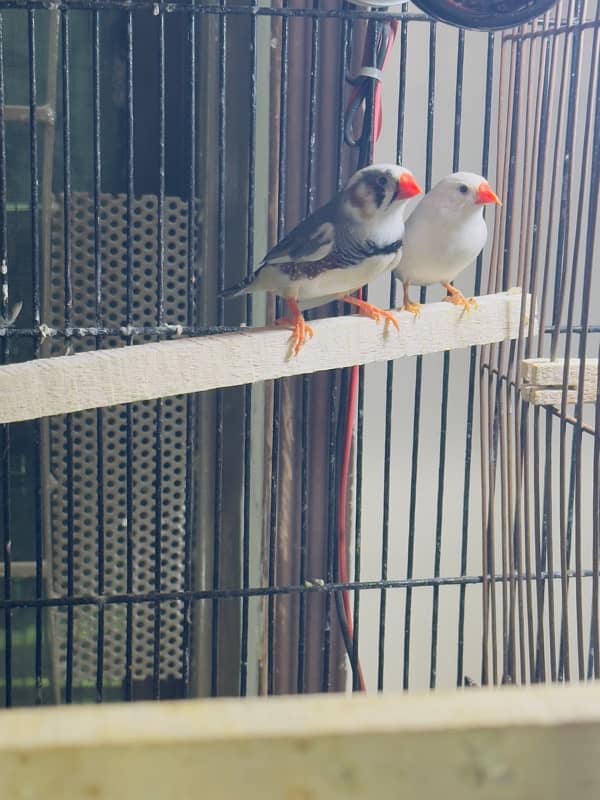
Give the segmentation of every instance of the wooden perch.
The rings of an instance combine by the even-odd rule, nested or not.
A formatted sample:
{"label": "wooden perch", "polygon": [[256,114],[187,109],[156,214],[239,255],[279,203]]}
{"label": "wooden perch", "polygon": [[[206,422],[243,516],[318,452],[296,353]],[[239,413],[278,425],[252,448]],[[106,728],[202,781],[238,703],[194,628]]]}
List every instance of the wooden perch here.
{"label": "wooden perch", "polygon": [[[522,377],[521,394],[523,398],[534,405],[551,405],[561,408],[563,392],[562,386],[563,382],[565,359],[559,359],[552,361],[546,358],[523,359],[522,366]],[[597,395],[598,379],[598,361],[594,359],[585,359],[583,381],[582,403],[595,403]],[[576,404],[579,394],[578,388],[580,375],[580,359],[573,358],[569,360],[568,375],[567,404]]]}
{"label": "wooden perch", "polygon": [[[194,338],[180,339],[51,358],[0,367],[0,423],[15,422],[84,410],[245,384],[283,377],[497,342],[517,338],[522,294],[519,289],[478,298],[479,309],[470,313],[444,302],[424,305],[419,319],[406,312],[399,313],[400,333],[357,315],[319,320],[312,323],[315,334],[296,357],[289,357],[289,331],[281,329],[245,329],[239,332]],[[526,295],[527,313],[531,298]]]}
{"label": "wooden perch", "polygon": [[455,800],[563,800],[567,797],[588,800],[598,797],[600,782],[600,686],[591,682],[587,685],[469,690],[416,695],[398,694],[347,696],[342,695],[204,700],[9,710],[0,712],[0,771],[4,798],[12,800],[171,800],[369,800],[373,798],[413,798]]}

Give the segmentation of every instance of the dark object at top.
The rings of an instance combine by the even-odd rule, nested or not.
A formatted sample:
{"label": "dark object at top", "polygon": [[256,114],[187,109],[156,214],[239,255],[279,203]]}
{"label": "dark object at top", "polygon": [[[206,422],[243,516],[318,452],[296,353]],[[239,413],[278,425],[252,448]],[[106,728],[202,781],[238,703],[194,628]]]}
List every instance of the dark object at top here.
{"label": "dark object at top", "polygon": [[530,21],[542,15],[556,4],[556,0],[413,0],[416,6],[422,11],[434,18],[443,22],[463,28],[485,30],[495,30],[511,28]]}

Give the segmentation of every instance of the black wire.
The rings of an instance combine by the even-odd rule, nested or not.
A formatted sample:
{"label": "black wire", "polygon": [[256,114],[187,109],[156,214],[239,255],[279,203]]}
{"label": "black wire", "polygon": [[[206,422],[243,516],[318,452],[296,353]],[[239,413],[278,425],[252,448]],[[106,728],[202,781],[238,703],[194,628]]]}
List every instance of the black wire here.
{"label": "black wire", "polygon": [[[357,94],[346,110],[344,129],[344,139],[347,146],[359,148],[359,168],[367,165],[370,160],[372,145],[372,123],[373,119],[372,108],[377,79],[364,75],[345,78],[349,84],[357,88]],[[382,71],[392,29],[389,21],[383,22],[369,21],[364,50],[367,54],[375,49],[372,67]],[[353,132],[356,115],[364,104],[364,115],[360,134],[356,138]]]}

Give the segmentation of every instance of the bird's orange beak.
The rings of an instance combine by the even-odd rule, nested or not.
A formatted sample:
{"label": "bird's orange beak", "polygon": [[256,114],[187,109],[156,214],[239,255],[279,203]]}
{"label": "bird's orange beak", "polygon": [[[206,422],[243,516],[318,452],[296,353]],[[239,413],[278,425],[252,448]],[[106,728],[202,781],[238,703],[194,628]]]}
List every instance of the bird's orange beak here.
{"label": "bird's orange beak", "polygon": [[475,201],[476,204],[493,204],[502,205],[501,201],[485,180],[479,186],[476,194]]}
{"label": "bird's orange beak", "polygon": [[421,193],[422,193],[422,190],[416,182],[413,176],[408,173],[404,173],[398,180],[397,189],[397,197],[400,199],[408,199]]}

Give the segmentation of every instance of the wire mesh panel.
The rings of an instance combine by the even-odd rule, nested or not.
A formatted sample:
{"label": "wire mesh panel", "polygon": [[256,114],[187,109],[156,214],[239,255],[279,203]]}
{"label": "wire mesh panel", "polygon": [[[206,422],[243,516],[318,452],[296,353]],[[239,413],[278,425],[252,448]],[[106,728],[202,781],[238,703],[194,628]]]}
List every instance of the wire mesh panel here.
{"label": "wire mesh panel", "polygon": [[[126,562],[126,409],[118,406],[104,411],[100,422],[95,411],[72,416],[68,439],[66,418],[50,419],[47,492],[50,511],[51,592],[64,597],[72,580],[72,594],[93,595],[97,589],[101,570],[104,594],[124,594],[127,590],[123,566]],[[133,593],[142,594],[152,591],[157,569],[161,572],[161,587],[167,592],[183,591],[184,567],[186,399],[170,397],[163,402],[161,431],[157,430],[156,403],[135,404],[131,409],[133,449]],[[72,680],[80,685],[95,681],[98,669],[102,669],[106,683],[122,681],[126,639],[125,607],[109,607],[104,612],[102,644],[98,642],[98,609],[76,608],[72,625]],[[160,629],[155,626],[155,608],[137,605],[133,610],[132,674],[135,681],[152,677],[157,659],[161,679],[182,677],[182,602],[177,600],[161,604]],[[100,249],[106,293],[102,319],[107,327],[117,329],[125,313],[126,300],[122,277],[126,235],[126,196],[100,196]],[[80,192],[71,194],[72,235],[71,254],[78,266],[73,282],[73,326],[92,329],[96,318],[93,198]],[[157,196],[142,196],[133,203],[133,264],[134,308],[131,322],[141,328],[154,311],[157,293],[156,258]],[[169,196],[165,200],[165,317],[175,326],[185,320],[187,305],[188,210],[186,202]],[[60,327],[64,309],[64,207],[57,197],[52,223],[51,290],[47,320],[52,327]],[[67,644],[67,610],[54,610],[54,641],[64,682]],[[77,339],[72,346],[73,353],[96,348],[94,335]],[[161,534],[160,566],[156,566],[155,522],[158,514]],[[121,346],[120,337],[103,337],[101,347]],[[53,339],[50,353],[61,354],[65,348],[62,340]],[[68,519],[67,486],[72,494],[72,520]],[[162,472],[162,492],[157,496],[156,472]],[[102,541],[98,539],[98,519],[103,522]],[[155,448],[156,435],[160,435],[160,451]],[[133,341],[147,341],[150,337],[136,336]]]}
{"label": "wire mesh panel", "polygon": [[[568,358],[597,358],[600,322],[592,316],[599,283],[591,268],[597,253],[599,11],[596,3],[562,2],[542,19],[505,33],[464,31],[437,23],[407,5],[390,14],[337,3],[246,5],[69,1],[50,11],[26,1],[17,8],[0,0],[0,341],[3,363],[135,345],[184,335],[207,336],[268,323],[282,311],[272,297],[245,297],[225,304],[219,292],[252,272],[270,246],[339,190],[357,166],[373,161],[405,163],[427,191],[446,174],[462,169],[486,175],[505,203],[488,222],[490,237],[476,264],[456,281],[466,294],[494,293],[522,286],[539,313],[521,317],[520,338],[493,345],[92,411],[1,427],[2,674],[5,704],[187,695],[418,688],[592,677],[598,675],[598,579],[600,450],[598,401],[583,403],[582,383],[571,378]],[[566,358],[558,404],[538,406],[522,393],[524,358]],[[369,285],[369,301],[385,308],[399,305],[394,280],[387,275]],[[438,288],[421,289],[421,303],[439,300]],[[341,313],[334,303],[313,315]],[[401,326],[419,324],[402,313]]]}
{"label": "wire mesh panel", "polygon": [[[494,242],[495,254],[487,288],[506,287],[516,282],[529,288],[540,309],[540,336],[524,323],[517,347],[498,346],[481,353],[482,453],[489,466],[482,475],[486,571],[503,573],[500,587],[489,581],[485,590],[484,671],[491,680],[517,681],[598,677],[598,609],[597,586],[598,532],[597,403],[584,403],[584,361],[598,358],[599,327],[593,299],[600,297],[600,281],[592,266],[598,245],[597,202],[599,126],[598,82],[600,41],[598,4],[562,3],[537,25],[502,36],[498,152],[499,180],[507,200]],[[544,407],[528,403],[518,392],[524,379],[522,358],[563,359],[554,402]]]}

